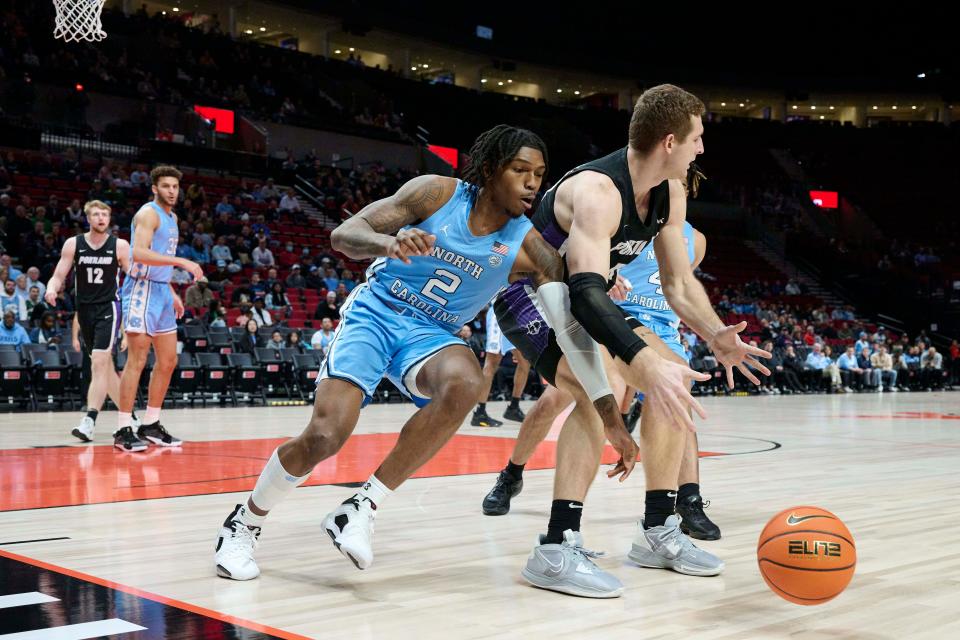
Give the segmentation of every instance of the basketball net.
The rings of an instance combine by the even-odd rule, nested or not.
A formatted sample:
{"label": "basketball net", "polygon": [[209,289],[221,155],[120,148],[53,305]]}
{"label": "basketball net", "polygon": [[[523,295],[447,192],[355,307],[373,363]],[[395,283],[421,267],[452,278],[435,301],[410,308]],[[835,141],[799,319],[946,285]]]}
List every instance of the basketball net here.
{"label": "basketball net", "polygon": [[56,10],[54,37],[62,39],[67,42],[76,41],[100,41],[108,36],[102,29],[101,14],[105,0],[52,0]]}

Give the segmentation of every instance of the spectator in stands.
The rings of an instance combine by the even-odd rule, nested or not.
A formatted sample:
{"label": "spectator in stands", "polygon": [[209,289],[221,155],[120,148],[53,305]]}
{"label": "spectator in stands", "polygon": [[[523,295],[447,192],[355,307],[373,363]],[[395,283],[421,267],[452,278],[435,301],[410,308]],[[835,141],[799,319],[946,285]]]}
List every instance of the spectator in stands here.
{"label": "spectator in stands", "polygon": [[37,267],[31,266],[26,273],[27,278],[25,288],[28,292],[31,287],[35,286],[39,287],[41,298],[45,295],[46,289],[46,285],[41,280],[41,272]]}
{"label": "spectator in stands", "polygon": [[179,286],[188,285],[192,282],[192,275],[185,270],[178,267],[174,267],[172,272],[171,281],[174,284]]}
{"label": "spectator in stands", "polygon": [[271,339],[264,346],[279,351],[286,348],[286,342],[284,341],[282,333],[278,330],[274,330],[271,335]]}
{"label": "spectator in stands", "polygon": [[328,318],[334,321],[340,321],[340,305],[337,301],[337,293],[334,291],[328,291],[325,300],[319,303],[314,315],[314,319],[320,319]]}
{"label": "spectator in stands", "polygon": [[266,297],[266,308],[272,312],[279,312],[279,315],[287,316],[287,312],[291,307],[291,303],[285,291],[282,283],[275,281],[272,286],[271,290]]}
{"label": "spectator in stands", "polygon": [[344,269],[342,273],[341,278],[339,284],[344,286],[348,294],[353,291],[356,285],[352,271],[348,269]]}
{"label": "spectator in stands", "polygon": [[[149,174],[144,169],[146,168],[142,165],[136,165],[130,175],[130,181],[135,188],[140,187],[146,187],[149,181]],[[192,201],[196,198],[189,196],[190,187],[188,190],[188,196]],[[200,191],[202,192],[202,187],[200,187]],[[191,185],[192,188],[195,185]]]}
{"label": "spectator in stands", "polygon": [[294,190],[292,188],[287,190],[286,194],[281,199],[279,203],[279,209],[280,213],[285,213],[292,214],[301,212],[302,208],[296,195]]}
{"label": "spectator in stands", "polygon": [[825,370],[831,384],[831,388],[834,392],[838,392],[843,389],[842,380],[833,353],[832,347],[828,344],[822,346],[824,356],[826,357],[829,363]]}
{"label": "spectator in stands", "polygon": [[36,344],[56,345],[62,343],[62,332],[56,324],[55,314],[48,311],[42,317],[39,326],[33,329],[30,334],[30,341]]}
{"label": "spectator in stands", "polygon": [[204,323],[209,327],[226,327],[226,315],[221,302],[217,299],[212,299],[207,306],[207,310],[203,318]]}
{"label": "spectator in stands", "polygon": [[872,362],[871,351],[869,348],[864,348],[857,357],[858,367],[864,371],[864,379],[865,383],[869,388],[879,392],[881,389],[881,371],[873,366]]}
{"label": "spectator in stands", "polygon": [[262,345],[258,333],[259,326],[255,319],[247,319],[244,325],[245,330],[242,336],[237,342],[237,350],[241,353],[255,354],[255,349]]}
{"label": "spectator in stands", "polygon": [[28,318],[26,308],[25,300],[16,293],[16,285],[14,281],[8,279],[4,284],[4,290],[0,297],[0,309],[6,310],[12,307],[16,309],[17,313],[17,319],[25,322]]}
{"label": "spectator in stands", "polygon": [[250,283],[250,287],[253,293],[253,297],[254,299],[265,296],[267,292],[267,286],[260,276],[259,272],[254,271],[251,276]]}
{"label": "spectator in stands", "polygon": [[22,326],[16,323],[16,309],[9,307],[5,307],[3,313],[3,321],[0,327],[0,344],[11,344],[16,346],[17,351],[20,351],[20,345],[31,343],[30,337]]}
{"label": "spectator in stands", "polygon": [[236,215],[236,209],[231,203],[228,195],[224,194],[221,198],[220,202],[215,206],[215,212],[219,215],[226,214],[228,217]]}
{"label": "spectator in stands", "polygon": [[328,348],[334,337],[333,324],[331,318],[325,317],[321,322],[321,329],[312,335],[311,343],[311,347],[326,356]]}
{"label": "spectator in stands", "polygon": [[290,332],[287,339],[287,348],[296,350],[300,353],[304,353],[312,348],[309,345],[303,342],[300,331],[295,329]]}
{"label": "spectator in stands", "polygon": [[871,356],[871,366],[880,373],[881,381],[886,391],[897,391],[897,370],[893,368],[893,360],[885,345],[881,344],[878,348],[877,352]]}
{"label": "spectator in stands", "polygon": [[209,282],[207,277],[203,276],[192,285],[187,288],[184,300],[186,307],[190,308],[199,309],[208,308],[210,303],[214,298],[213,293],[208,286]]}
{"label": "spectator in stands", "polygon": [[848,392],[852,392],[854,387],[858,390],[862,390],[864,387],[865,372],[859,366],[854,347],[850,346],[846,350],[837,360],[837,364],[843,383],[844,391]]}
{"label": "spectator in stands", "polygon": [[222,261],[226,264],[234,261],[230,248],[226,243],[226,237],[223,235],[219,235],[215,245],[210,250],[210,258],[214,261]]}
{"label": "spectator in stands", "polygon": [[859,334],[859,338],[854,345],[855,353],[861,353],[864,348],[866,348],[871,351],[872,351],[870,343],[868,339],[868,335],[866,331],[861,331]]}
{"label": "spectator in stands", "polygon": [[[255,295],[249,279],[242,279],[240,283],[233,291],[231,297],[231,303],[235,306],[242,303],[246,303],[248,306],[251,305]],[[255,272],[254,276],[259,276]]]}
{"label": "spectator in stands", "polygon": [[268,178],[266,182],[259,192],[257,199],[260,202],[265,202],[270,200],[280,198],[281,193],[274,184],[273,178]]}
{"label": "spectator in stands", "polygon": [[485,348],[483,344],[473,332],[469,324],[464,324],[458,332],[457,334],[467,345],[474,353],[478,360],[478,361],[482,361]]}
{"label": "spectator in stands", "polygon": [[274,267],[276,264],[273,254],[267,246],[267,241],[265,237],[261,237],[258,241],[257,247],[253,249],[252,258],[255,268],[263,268]]}
{"label": "spectator in stands", "polygon": [[259,326],[264,327],[272,326],[274,322],[270,313],[265,307],[265,297],[255,297],[253,308],[251,311],[251,317],[257,322]]}
{"label": "spectator in stands", "polygon": [[929,349],[923,352],[920,358],[920,383],[922,387],[928,390],[941,388],[943,385],[943,359],[942,354],[938,353],[935,347],[930,346]]}
{"label": "spectator in stands", "polygon": [[785,288],[785,294],[790,296],[801,295],[802,291],[799,286],[795,281],[791,279],[788,282]]}
{"label": "spectator in stands", "polygon": [[286,287],[290,289],[303,289],[306,285],[306,281],[301,272],[301,268],[299,264],[292,265],[291,270],[285,281]]}
{"label": "spectator in stands", "polygon": [[246,326],[248,321],[253,320],[252,311],[252,302],[242,302],[239,306],[239,315],[235,321],[236,325],[241,327]]}
{"label": "spectator in stands", "polygon": [[25,302],[27,317],[31,320],[31,324],[33,324],[32,317],[34,310],[42,303],[42,299],[39,288],[35,285],[30,288],[28,296]]}
{"label": "spectator in stands", "polygon": [[333,267],[326,269],[325,276],[323,279],[323,286],[329,291],[335,291],[340,282],[340,278]]}
{"label": "spectator in stands", "polygon": [[230,275],[227,271],[226,266],[226,262],[223,260],[217,260],[217,269],[208,275],[208,286],[214,291],[220,292],[224,290],[226,282],[229,282]]}
{"label": "spectator in stands", "polygon": [[803,363],[798,356],[793,345],[791,344],[785,346],[782,359],[784,388],[795,393],[805,393],[808,389],[803,383],[801,379],[804,374],[804,367]]}
{"label": "spectator in stands", "polygon": [[822,351],[822,345],[818,343],[814,343],[810,352],[805,360],[804,367],[809,386],[815,389],[822,389],[825,380],[831,380],[832,376],[828,370],[829,366],[834,366],[829,358]]}
{"label": "spectator in stands", "polygon": [[192,244],[190,245],[191,255],[190,259],[201,265],[205,265],[209,264],[211,259],[210,252],[204,244],[201,236],[195,234]]}
{"label": "spectator in stands", "polygon": [[266,221],[266,217],[262,214],[257,217],[257,221],[251,226],[252,231],[258,239],[262,238],[268,240],[271,238],[271,231],[269,226]]}
{"label": "spectator in stands", "polygon": [[288,241],[275,256],[279,265],[288,268],[299,263],[300,254],[296,250],[294,244],[290,241]]}
{"label": "spectator in stands", "polygon": [[310,265],[308,271],[305,277],[305,288],[318,291],[324,288],[324,283],[321,277],[320,270],[314,265]]}

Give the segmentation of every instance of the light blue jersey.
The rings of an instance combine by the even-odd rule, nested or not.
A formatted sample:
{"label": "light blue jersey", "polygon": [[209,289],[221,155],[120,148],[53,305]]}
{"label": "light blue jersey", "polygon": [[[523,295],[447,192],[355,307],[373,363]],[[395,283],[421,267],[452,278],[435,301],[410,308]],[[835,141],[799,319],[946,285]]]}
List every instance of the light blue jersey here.
{"label": "light blue jersey", "polygon": [[[154,252],[169,256],[176,256],[179,234],[175,216],[166,212],[162,207],[155,202],[151,202],[147,205],[154,209],[159,219],[159,226],[154,232],[150,248]],[[131,264],[129,274],[130,278],[150,280],[155,282],[168,283],[172,280],[173,266],[150,266],[133,261],[133,251],[136,235],[136,227],[131,225],[130,248],[131,246],[130,260]]]}
{"label": "light blue jersey", "polygon": [[[660,282],[659,268],[653,245],[651,243],[643,252],[632,261],[620,269],[619,274],[631,282],[632,288],[624,301],[617,303],[645,325],[649,322],[656,322],[678,329],[680,320],[665,298]],[[684,222],[683,235],[691,265],[695,260],[694,230],[689,222]]]}
{"label": "light blue jersey", "polygon": [[[651,244],[632,261],[620,269],[619,273],[631,283],[632,287],[624,301],[617,301],[618,305],[661,338],[670,349],[688,363],[690,355],[683,349],[679,334],[679,318],[666,301],[660,282],[659,268],[653,245]],[[695,260],[694,230],[689,222],[684,222],[683,235],[691,265]]]}
{"label": "light blue jersey", "polygon": [[466,344],[454,334],[463,324],[471,321],[508,283],[508,278],[523,241],[533,224],[525,217],[510,219],[500,230],[485,236],[474,236],[467,227],[479,188],[464,182],[458,182],[457,189],[449,201],[425,221],[413,226],[437,237],[431,256],[411,257],[411,265],[390,257],[378,259],[367,271],[368,282],[357,286],[341,309],[341,320],[325,358],[318,381],[329,378],[347,380],[363,391],[366,403],[372,398],[382,378],[386,377],[419,406],[424,406],[431,397],[417,387],[417,374],[434,354],[448,347]]}
{"label": "light blue jersey", "polygon": [[473,207],[479,188],[458,180],[457,189],[449,201],[429,218],[413,227],[437,236],[431,256],[412,257],[409,265],[398,259],[380,258],[369,267],[367,276],[371,291],[387,303],[414,310],[417,315],[433,320],[451,332],[457,332],[463,324],[472,320],[500,291],[508,286],[508,277],[523,241],[533,225],[526,217],[511,218],[500,230],[485,236],[475,236],[468,228],[468,216]]}
{"label": "light blue jersey", "polygon": [[[124,330],[129,333],[144,333],[151,336],[159,335],[176,331],[176,320],[170,283],[173,270],[173,266],[150,266],[133,261],[133,251],[136,235],[136,228],[132,226],[130,245],[131,249],[130,260],[131,265],[129,275],[124,281],[121,296]],[[153,208],[158,216],[160,223],[154,233],[150,247],[154,252],[175,257],[179,238],[179,232],[174,215],[166,213],[155,201],[148,204]]]}

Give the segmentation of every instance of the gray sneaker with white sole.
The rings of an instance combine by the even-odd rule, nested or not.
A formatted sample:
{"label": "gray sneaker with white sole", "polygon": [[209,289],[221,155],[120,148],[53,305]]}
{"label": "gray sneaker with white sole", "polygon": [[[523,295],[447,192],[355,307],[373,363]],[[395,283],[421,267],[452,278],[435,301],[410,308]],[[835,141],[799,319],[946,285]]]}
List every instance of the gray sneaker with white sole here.
{"label": "gray sneaker with white sole", "polygon": [[560,544],[544,544],[545,536],[540,536],[540,544],[534,547],[522,572],[523,577],[531,584],[537,587],[577,596],[596,598],[611,598],[618,597],[624,592],[624,586],[616,577],[597,566],[591,559],[604,554],[584,549],[582,534],[568,529],[564,533],[564,541]]}
{"label": "gray sneaker with white sole", "polygon": [[628,555],[629,559],[643,567],[671,569],[685,575],[700,576],[716,576],[724,570],[724,562],[712,554],[697,547],[680,529],[680,518],[675,515],[668,517],[664,525],[644,530],[642,523]]}

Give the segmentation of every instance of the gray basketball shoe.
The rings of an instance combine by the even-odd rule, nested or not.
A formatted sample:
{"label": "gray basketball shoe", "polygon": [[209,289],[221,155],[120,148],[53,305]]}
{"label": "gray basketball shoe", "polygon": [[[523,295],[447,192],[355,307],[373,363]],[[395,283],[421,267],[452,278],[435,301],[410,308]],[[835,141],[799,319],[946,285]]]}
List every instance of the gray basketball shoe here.
{"label": "gray basketball shoe", "polygon": [[671,569],[683,574],[697,576],[712,576],[720,574],[726,564],[715,556],[697,547],[679,528],[680,520],[676,515],[669,516],[664,525],[645,530],[640,522],[639,531],[628,554],[629,559],[643,567]]}
{"label": "gray basketball shoe", "polygon": [[623,584],[613,575],[599,568],[590,558],[601,557],[603,553],[588,550],[583,547],[583,539],[581,533],[567,529],[564,533],[564,541],[560,544],[544,544],[545,536],[541,535],[538,545],[534,547],[522,572],[523,577],[531,584],[537,587],[577,596],[596,598],[610,598],[619,597],[624,591]]}

